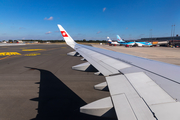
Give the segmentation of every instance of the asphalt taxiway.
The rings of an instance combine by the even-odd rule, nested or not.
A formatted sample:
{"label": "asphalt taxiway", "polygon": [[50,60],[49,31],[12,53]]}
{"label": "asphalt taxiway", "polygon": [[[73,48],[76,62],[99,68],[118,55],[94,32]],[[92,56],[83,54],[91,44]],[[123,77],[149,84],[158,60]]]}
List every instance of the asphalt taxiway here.
{"label": "asphalt taxiway", "polygon": [[[61,120],[59,119],[68,120],[77,120],[82,119],[91,120],[89,119],[98,120],[107,120],[104,118],[102,118],[86,115],[79,112],[80,107],[96,100],[109,96],[109,92],[94,90],[93,86],[100,83],[105,81],[105,78],[102,76],[97,76],[90,72],[83,72],[72,70],[71,67],[84,62],[85,61],[80,61],[81,57],[74,57],[65,55],[69,52],[74,51],[69,46],[62,44],[39,44],[35,45],[15,46],[0,47],[0,112],[0,120]],[[92,45],[94,46],[102,48],[125,53],[161,61],[173,64],[180,65],[179,60],[180,60],[179,51],[180,49],[164,48],[128,48],[116,46],[115,47],[104,45]]]}
{"label": "asphalt taxiway", "polygon": [[66,45],[56,44],[49,44],[43,45],[12,46],[4,47],[0,47],[0,100],[0,120],[61,120],[59,119],[68,120],[75,120],[84,119],[88,120],[92,119],[96,120],[100,120],[104,119],[83,114],[78,111],[80,107],[96,100],[109,96],[108,92],[99,91],[93,89],[93,86],[100,83],[105,81],[105,78],[102,76],[97,76],[90,72],[83,72],[72,70],[71,67],[84,62],[80,60],[80,57],[74,57],[65,55],[69,52],[74,51]]}

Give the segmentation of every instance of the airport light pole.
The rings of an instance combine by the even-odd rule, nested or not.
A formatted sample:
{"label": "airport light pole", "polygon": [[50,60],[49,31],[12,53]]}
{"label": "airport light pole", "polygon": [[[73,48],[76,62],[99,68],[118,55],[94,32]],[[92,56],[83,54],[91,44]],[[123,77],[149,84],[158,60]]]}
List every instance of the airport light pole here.
{"label": "airport light pole", "polygon": [[[172,42],[171,43],[173,46],[174,40],[175,29],[175,25],[176,24],[172,25],[171,30],[171,40]],[[173,30],[173,28],[174,28],[174,29]]]}
{"label": "airport light pole", "polygon": [[152,40],[152,33],[153,29],[151,29],[151,42]]}
{"label": "airport light pole", "polygon": [[150,29],[149,39],[150,37],[152,42],[152,29]]}
{"label": "airport light pole", "polygon": [[174,40],[175,28],[175,23],[174,25],[174,29],[173,36],[173,40]]}
{"label": "airport light pole", "polygon": [[173,25],[171,27],[171,39],[172,41],[172,37]]}

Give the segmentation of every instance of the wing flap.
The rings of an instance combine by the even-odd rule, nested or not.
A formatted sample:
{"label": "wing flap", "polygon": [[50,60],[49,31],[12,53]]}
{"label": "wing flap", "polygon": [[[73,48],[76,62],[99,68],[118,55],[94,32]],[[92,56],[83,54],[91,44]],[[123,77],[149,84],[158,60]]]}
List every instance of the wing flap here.
{"label": "wing flap", "polygon": [[156,117],[160,120],[180,120],[180,103],[178,102],[174,102],[174,103],[158,104],[150,106],[153,111],[154,112]]}
{"label": "wing flap", "polygon": [[[118,119],[120,120],[122,116],[123,111],[121,110],[123,105],[127,107],[128,108],[123,110],[127,111],[131,115],[132,113],[130,109],[129,111],[128,104],[126,103],[126,99],[130,105],[135,117],[139,120],[152,120],[157,119],[170,120],[168,119],[179,120],[180,118],[180,113],[179,115],[180,107],[180,103],[175,100],[170,96],[161,88],[150,78],[144,73],[143,72],[140,72],[136,73],[132,73],[121,75],[112,76],[106,77],[106,79],[110,93],[112,100]],[[130,118],[133,119],[135,118]]]}
{"label": "wing flap", "polygon": [[[155,120],[155,117],[154,119],[153,114],[143,100],[138,94],[132,86],[124,75],[115,75],[117,76],[112,76],[106,77],[106,80],[109,88],[110,94],[112,98],[113,104],[115,108],[116,113],[119,120],[121,119],[121,114],[123,113],[118,113],[122,110],[120,109],[125,109],[120,107],[122,106],[120,100],[120,99],[124,99],[122,101],[124,102],[123,106],[127,106],[128,108],[128,104],[125,101],[128,101],[129,105],[130,105],[133,112],[134,116],[136,116],[136,119],[141,120]],[[124,94],[123,97],[120,95]],[[126,120],[130,120],[132,119],[128,119]],[[130,112],[131,114],[133,113],[131,112]],[[130,111],[129,109],[128,112]],[[125,99],[126,96],[126,100]]]}
{"label": "wing flap", "polygon": [[135,73],[125,74],[125,75],[130,82],[134,87],[136,90],[140,95],[145,100],[148,105],[167,103],[171,102],[175,102],[175,100],[170,96],[161,88],[152,80],[144,73],[142,72],[137,72],[139,73]]}
{"label": "wing flap", "polygon": [[113,102],[116,106],[114,106],[115,108],[118,119],[119,120],[138,120],[135,115],[133,110],[132,110],[131,106],[128,101],[125,95],[126,94],[118,94],[120,95],[116,95],[112,96]]}
{"label": "wing flap", "polygon": [[90,63],[97,69],[105,76],[106,76],[119,73],[119,70],[122,69],[129,67],[131,66],[127,64],[119,61],[113,58],[111,58],[105,55],[95,52],[92,50],[85,48],[79,48],[75,50],[80,54]]}
{"label": "wing flap", "polygon": [[168,94],[159,86],[150,78],[143,72],[136,72],[138,73],[133,73],[125,74],[125,75],[130,83],[131,83],[134,88],[143,100],[144,100],[151,110],[156,117],[157,119],[168,120],[172,119],[173,120],[179,120],[180,118],[180,103],[178,102],[174,99]]}

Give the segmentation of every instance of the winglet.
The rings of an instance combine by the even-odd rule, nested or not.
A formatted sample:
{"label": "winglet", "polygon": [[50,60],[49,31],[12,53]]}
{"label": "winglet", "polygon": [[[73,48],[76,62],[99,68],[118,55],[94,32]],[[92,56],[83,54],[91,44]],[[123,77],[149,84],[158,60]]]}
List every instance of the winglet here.
{"label": "winglet", "polygon": [[57,24],[58,27],[62,35],[65,40],[65,41],[70,47],[74,48],[77,43],[76,43],[66,31],[61,25]]}

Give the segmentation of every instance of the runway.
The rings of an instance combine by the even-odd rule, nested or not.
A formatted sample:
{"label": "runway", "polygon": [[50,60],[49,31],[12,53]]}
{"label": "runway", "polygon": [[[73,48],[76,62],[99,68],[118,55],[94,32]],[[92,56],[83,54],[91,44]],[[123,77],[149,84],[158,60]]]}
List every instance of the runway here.
{"label": "runway", "polygon": [[[103,76],[97,76],[90,72],[83,72],[72,70],[71,67],[78,64],[83,63],[80,57],[73,57],[65,55],[69,52],[74,51],[66,45],[57,44],[43,45],[12,46],[4,47],[0,48],[0,101],[0,120],[61,120],[59,119],[68,120],[75,120],[79,119],[94,120],[104,120],[104,118],[100,118],[82,114],[78,111],[80,107],[86,104],[105,97],[109,96],[109,92],[98,91],[93,89],[93,86],[106,80]],[[13,55],[13,51],[14,52],[18,53]]]}

